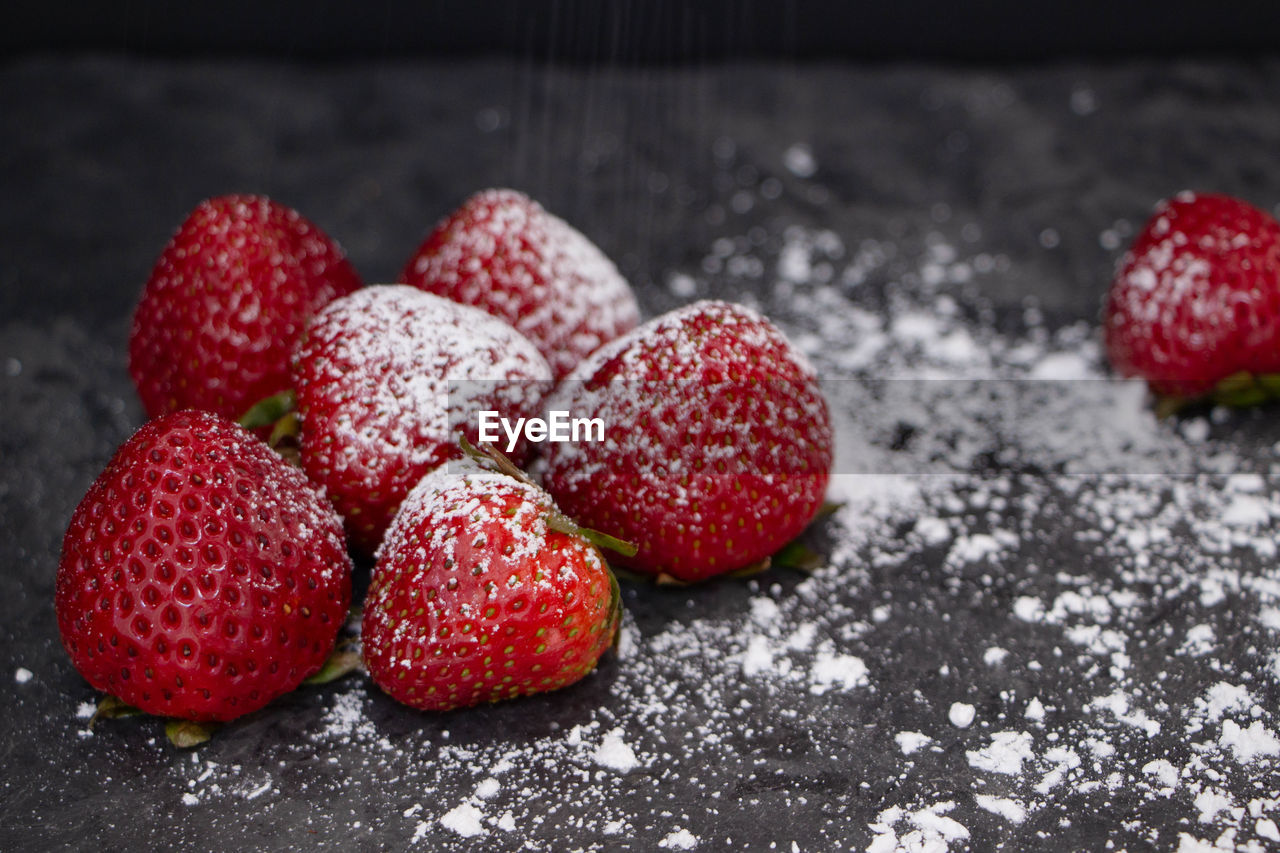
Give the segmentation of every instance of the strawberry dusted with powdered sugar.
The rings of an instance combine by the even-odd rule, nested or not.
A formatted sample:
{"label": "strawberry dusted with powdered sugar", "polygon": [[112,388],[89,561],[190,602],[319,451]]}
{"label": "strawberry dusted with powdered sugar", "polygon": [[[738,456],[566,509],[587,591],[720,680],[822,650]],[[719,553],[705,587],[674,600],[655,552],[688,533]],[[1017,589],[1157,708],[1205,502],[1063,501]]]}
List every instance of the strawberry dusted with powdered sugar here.
{"label": "strawberry dusted with powdered sugar", "polygon": [[476,194],[437,226],[423,242],[402,273],[401,282],[482,309],[509,322],[533,342],[546,357],[558,380],[599,346],[634,328],[640,317],[633,291],[612,262],[588,238],[523,194],[513,190],[495,189]]}
{"label": "strawberry dusted with powdered sugar", "polygon": [[129,344],[129,368],[146,412],[151,417],[188,407],[200,408],[237,419],[254,403],[289,387],[289,356],[309,317],[329,301],[359,288],[363,283],[336,243],[297,211],[261,196],[229,194],[202,202],[185,220],[157,261],[136,308]]}
{"label": "strawberry dusted with powdered sugar", "polygon": [[526,480],[464,462],[428,474],[408,496],[381,546],[363,612],[363,655],[373,681],[396,700],[421,709],[446,710],[558,689],[584,678],[611,644],[619,627],[621,608],[619,590],[601,554],[583,532],[563,517],[545,491]]}
{"label": "strawberry dusted with powdered sugar", "polygon": [[832,437],[828,409],[812,368],[774,325],[748,308],[706,300],[656,318],[596,352],[562,383],[553,407],[603,421],[604,441],[549,444],[543,481],[561,508],[579,523],[635,543],[639,554],[619,561],[641,571],[691,582],[745,567],[765,559],[805,529],[822,505],[832,459]]}
{"label": "strawberry dusted with powdered sugar", "polygon": [[460,454],[457,442],[460,433],[476,438],[478,412],[488,410],[513,418],[534,416],[551,384],[551,370],[535,347],[512,327],[482,311],[401,285],[372,286],[330,304],[313,320],[297,353],[294,380],[300,424],[300,449],[303,468],[312,479],[323,485],[344,519],[354,545],[371,554],[406,494],[428,472]]}
{"label": "strawberry dusted with powdered sugar", "polygon": [[1183,193],[1162,203],[1121,260],[1107,299],[1104,319],[1108,359],[1119,374],[1144,378],[1163,399],[1161,407],[1168,412],[1189,399],[1206,398],[1220,403],[1242,405],[1280,397],[1280,224],[1270,215],[1241,200],[1222,195]]}

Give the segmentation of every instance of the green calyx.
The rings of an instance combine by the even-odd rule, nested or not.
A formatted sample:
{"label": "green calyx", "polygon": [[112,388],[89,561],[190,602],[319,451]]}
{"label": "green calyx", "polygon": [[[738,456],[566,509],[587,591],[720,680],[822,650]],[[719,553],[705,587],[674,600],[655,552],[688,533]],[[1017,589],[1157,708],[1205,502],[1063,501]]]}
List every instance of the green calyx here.
{"label": "green calyx", "polygon": [[362,665],[362,659],[360,653],[353,649],[340,647],[331,655],[317,672],[304,680],[303,683],[309,685],[320,685],[327,684],[340,679],[358,670]]}
{"label": "green calyx", "polygon": [[558,532],[581,537],[597,547],[608,549],[627,557],[633,556],[639,551],[635,544],[596,530],[578,525],[557,509],[547,517],[547,524],[549,528]]}
{"label": "green calyx", "polygon": [[251,407],[238,421],[239,425],[251,431],[272,428],[266,443],[291,464],[300,465],[299,438],[302,424],[296,410],[296,395],[294,391],[288,390],[263,399]]}
{"label": "green calyx", "polygon": [[139,709],[126,703],[113,695],[108,694],[101,699],[87,725],[88,730],[92,730],[95,724],[101,719],[114,719],[139,715],[145,713]]}
{"label": "green calyx", "polygon": [[1225,406],[1231,408],[1248,408],[1280,399],[1280,374],[1240,371],[1218,381],[1209,391],[1199,395],[1158,395],[1155,404],[1155,413],[1158,418],[1164,419],[1195,406],[1208,404]]}
{"label": "green calyx", "polygon": [[193,748],[209,741],[217,725],[213,723],[203,723],[179,719],[168,720],[165,726],[166,738],[176,747],[183,749]]}
{"label": "green calyx", "polygon": [[276,425],[281,419],[295,411],[296,407],[296,396],[293,390],[288,390],[263,399],[258,402],[242,415],[238,422],[242,427],[252,430]]}
{"label": "green calyx", "polygon": [[[186,749],[195,747],[207,742],[219,724],[213,723],[203,723],[180,719],[170,719],[165,721],[165,731],[167,739],[176,747]],[[106,695],[99,702],[94,714],[90,719],[87,726],[91,731],[99,719],[115,719],[133,716],[150,716],[145,712],[112,695]]]}

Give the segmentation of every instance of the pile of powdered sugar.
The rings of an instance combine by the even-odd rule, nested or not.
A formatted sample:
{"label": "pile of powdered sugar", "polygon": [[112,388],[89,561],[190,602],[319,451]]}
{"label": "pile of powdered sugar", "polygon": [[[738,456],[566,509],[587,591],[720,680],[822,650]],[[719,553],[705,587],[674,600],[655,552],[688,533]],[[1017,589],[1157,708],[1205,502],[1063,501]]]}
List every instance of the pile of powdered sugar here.
{"label": "pile of powdered sugar", "polygon": [[[253,766],[223,740],[187,757],[156,743],[187,809],[209,809],[214,828],[246,800],[263,817],[297,815],[297,798],[324,799],[329,809],[306,818],[316,831],[428,849],[465,840],[485,848],[609,849],[624,840],[668,850],[728,848],[772,836],[776,850],[844,849],[933,851],[1070,841],[1069,846],[1264,850],[1280,841],[1280,580],[1273,529],[1280,512],[1279,446],[1245,449],[1236,431],[1242,417],[1219,411],[1158,423],[1139,384],[1107,380],[1095,329],[1088,322],[1049,328],[1032,304],[1013,325],[999,323],[980,298],[982,278],[1007,273],[1008,259],[964,252],[965,241],[926,233],[913,253],[883,241],[791,226],[775,233],[717,240],[698,271],[672,275],[669,287],[679,297],[735,295],[774,318],[818,367],[840,428],[833,494],[844,505],[809,537],[828,559],[810,576],[778,569],[751,579],[682,590],[625,589],[629,610],[617,654],[581,685],[548,696],[440,717],[399,708],[358,675],[310,696],[303,740],[271,745]],[[747,282],[746,295],[723,293],[725,270]],[[813,169],[797,150],[794,173]]]}

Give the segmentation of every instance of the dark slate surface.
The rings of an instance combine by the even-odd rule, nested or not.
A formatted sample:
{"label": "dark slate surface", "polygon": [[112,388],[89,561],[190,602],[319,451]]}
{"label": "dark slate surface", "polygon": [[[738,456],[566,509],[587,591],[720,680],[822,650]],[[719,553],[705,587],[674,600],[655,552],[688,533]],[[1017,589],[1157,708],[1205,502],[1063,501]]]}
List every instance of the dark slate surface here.
{"label": "dark slate surface", "polygon": [[[919,549],[906,572],[858,561],[911,531],[911,518],[841,549],[839,523],[818,530],[816,542],[843,555],[850,582],[828,618],[789,602],[802,578],[776,570],[758,581],[673,592],[627,587],[638,643],[658,635],[729,643],[753,599],[765,595],[834,638],[847,616],[874,687],[834,697],[724,675],[732,669],[711,645],[607,660],[587,682],[555,696],[434,718],[400,708],[360,682],[301,691],[229,728],[193,757],[161,744],[155,724],[117,720],[86,736],[76,706],[93,698],[59,646],[51,601],[60,537],[80,494],[142,417],[123,363],[128,322],[136,295],[166,237],[199,198],[230,191],[262,191],[300,209],[341,241],[368,282],[392,279],[428,226],[476,188],[505,184],[526,190],[595,239],[632,280],[649,315],[682,302],[666,284],[674,272],[696,277],[699,292],[772,302],[770,277],[738,277],[702,264],[718,238],[758,234],[747,254],[775,258],[787,226],[832,230],[852,246],[867,237],[919,260],[932,233],[959,245],[963,223],[980,224],[966,252],[1001,255],[1007,263],[956,293],[985,329],[1017,331],[1030,296],[1051,330],[1094,320],[1119,248],[1098,236],[1119,221],[1139,225],[1156,199],[1189,186],[1237,193],[1269,209],[1280,200],[1280,63],[1068,65],[1003,69],[757,65],[593,73],[502,62],[281,65],[242,61],[185,63],[57,56],[0,65],[0,732],[0,846],[6,849],[188,847],[565,849],[676,844],[684,827],[706,848],[860,849],[873,842],[876,817],[896,804],[911,812],[948,799],[968,833],[954,847],[1030,846],[1176,848],[1180,832],[1215,839],[1230,819],[1241,841],[1260,838],[1252,816],[1198,821],[1191,790],[1155,797],[1132,776],[1116,787],[1071,784],[1038,798],[1033,787],[1053,766],[1038,728],[1033,773],[987,788],[965,756],[990,742],[988,730],[948,728],[949,703],[966,696],[993,729],[1022,728],[1020,707],[1034,695],[1056,708],[1052,726],[1091,764],[1080,741],[1098,727],[1083,703],[1110,690],[1070,654],[1042,672],[984,665],[982,650],[999,644],[1017,661],[1053,661],[1065,643],[1062,632],[1008,620],[1017,595],[1053,601],[1052,583],[1023,571],[1063,566],[1106,587],[1114,566],[1080,539],[1070,491],[1034,479],[1009,488],[1038,496],[1010,525],[1024,536],[990,575],[948,571],[945,548]],[[1274,732],[1277,682],[1267,669],[1276,638],[1258,626],[1259,599],[1203,613],[1157,581],[1122,627],[1143,651],[1124,687],[1188,706],[1218,679],[1247,683]],[[1245,415],[1213,427],[1239,460],[1262,459],[1279,436],[1266,417]],[[1196,739],[1169,721],[1155,738],[1117,742],[1134,769],[1163,756],[1184,767]],[[1276,794],[1271,758],[1248,766],[1224,765],[1218,785],[1239,806]],[[466,840],[437,822],[492,772],[502,785],[495,801],[473,799],[489,834]],[[573,728],[595,744],[620,727],[642,766],[616,777],[581,755]],[[1173,659],[1186,627],[1212,621],[1217,643],[1208,659]],[[1021,824],[973,807],[975,791],[1014,796],[1029,807]],[[931,733],[940,749],[905,759],[891,739],[900,730]],[[820,171],[803,178],[782,165],[793,143],[807,142]],[[1258,555],[1231,558],[1243,577],[1273,578]],[[501,774],[491,766],[509,752],[542,761]],[[876,602],[904,602],[887,624],[871,619]],[[364,722],[334,723],[340,701],[353,702]],[[988,454],[966,492],[1001,471]],[[951,511],[971,533],[987,524],[962,507]],[[888,264],[882,286],[889,295],[904,270]],[[518,828],[508,833],[490,822],[509,810]],[[635,708],[657,696],[662,710],[646,716]],[[716,670],[701,682],[699,654]]]}

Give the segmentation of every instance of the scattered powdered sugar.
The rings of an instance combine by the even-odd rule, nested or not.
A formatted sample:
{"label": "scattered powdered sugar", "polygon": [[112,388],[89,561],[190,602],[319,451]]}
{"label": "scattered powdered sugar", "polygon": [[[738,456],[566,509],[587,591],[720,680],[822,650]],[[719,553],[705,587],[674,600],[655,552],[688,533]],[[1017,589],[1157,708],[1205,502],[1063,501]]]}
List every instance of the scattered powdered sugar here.
{"label": "scattered powdered sugar", "polygon": [[688,829],[681,828],[672,832],[658,842],[658,847],[663,849],[676,850],[694,850],[698,845],[699,839],[691,833]]}
{"label": "scattered powdered sugar", "polygon": [[34,675],[30,670],[24,667],[18,667],[14,673],[14,682],[20,685],[25,684],[31,681]]}
{"label": "scattered powdered sugar", "polygon": [[818,655],[813,662],[810,691],[816,694],[825,693],[832,689],[848,690],[868,685],[867,668],[861,659],[855,656],[844,654],[835,654],[828,651]]}
{"label": "scattered powdered sugar", "polygon": [[976,715],[976,711],[973,705],[961,702],[953,702],[948,711],[948,719],[952,725],[958,728],[968,728],[973,722]]}
{"label": "scattered powdered sugar", "polygon": [[995,814],[1015,824],[1022,823],[1026,816],[1026,808],[1017,801],[1012,799],[981,794],[977,794],[974,798],[975,802],[979,807]]}
{"label": "scattered powdered sugar", "polygon": [[904,755],[909,755],[921,749],[931,743],[933,739],[929,736],[918,732],[903,731],[895,734],[895,740]]}
{"label": "scattered powdered sugar", "polygon": [[596,763],[621,773],[627,773],[639,766],[639,762],[633,750],[622,738],[622,730],[616,730],[607,734],[594,754]]}
{"label": "scattered powdered sugar", "polygon": [[1242,763],[1255,761],[1260,758],[1280,756],[1280,739],[1260,721],[1255,720],[1246,729],[1234,720],[1228,719],[1223,722],[1218,742],[1224,748],[1229,748],[1236,760]]}
{"label": "scattered powdered sugar", "polygon": [[981,771],[1011,775],[1016,775],[1021,773],[1023,762],[1034,758],[1032,735],[1025,732],[1003,731],[994,733],[991,737],[991,743],[980,749],[966,752],[966,756],[971,767]]}
{"label": "scattered powdered sugar", "polygon": [[480,810],[468,803],[462,803],[441,816],[439,820],[441,825],[463,837],[472,837],[485,834],[485,830],[482,824],[483,815]]}
{"label": "scattered powdered sugar", "polygon": [[945,801],[910,812],[896,805],[882,811],[870,827],[874,834],[872,841],[866,848],[867,853],[913,853],[917,851],[945,851],[952,842],[963,842],[971,836],[968,828],[948,815],[955,807],[955,801]]}

